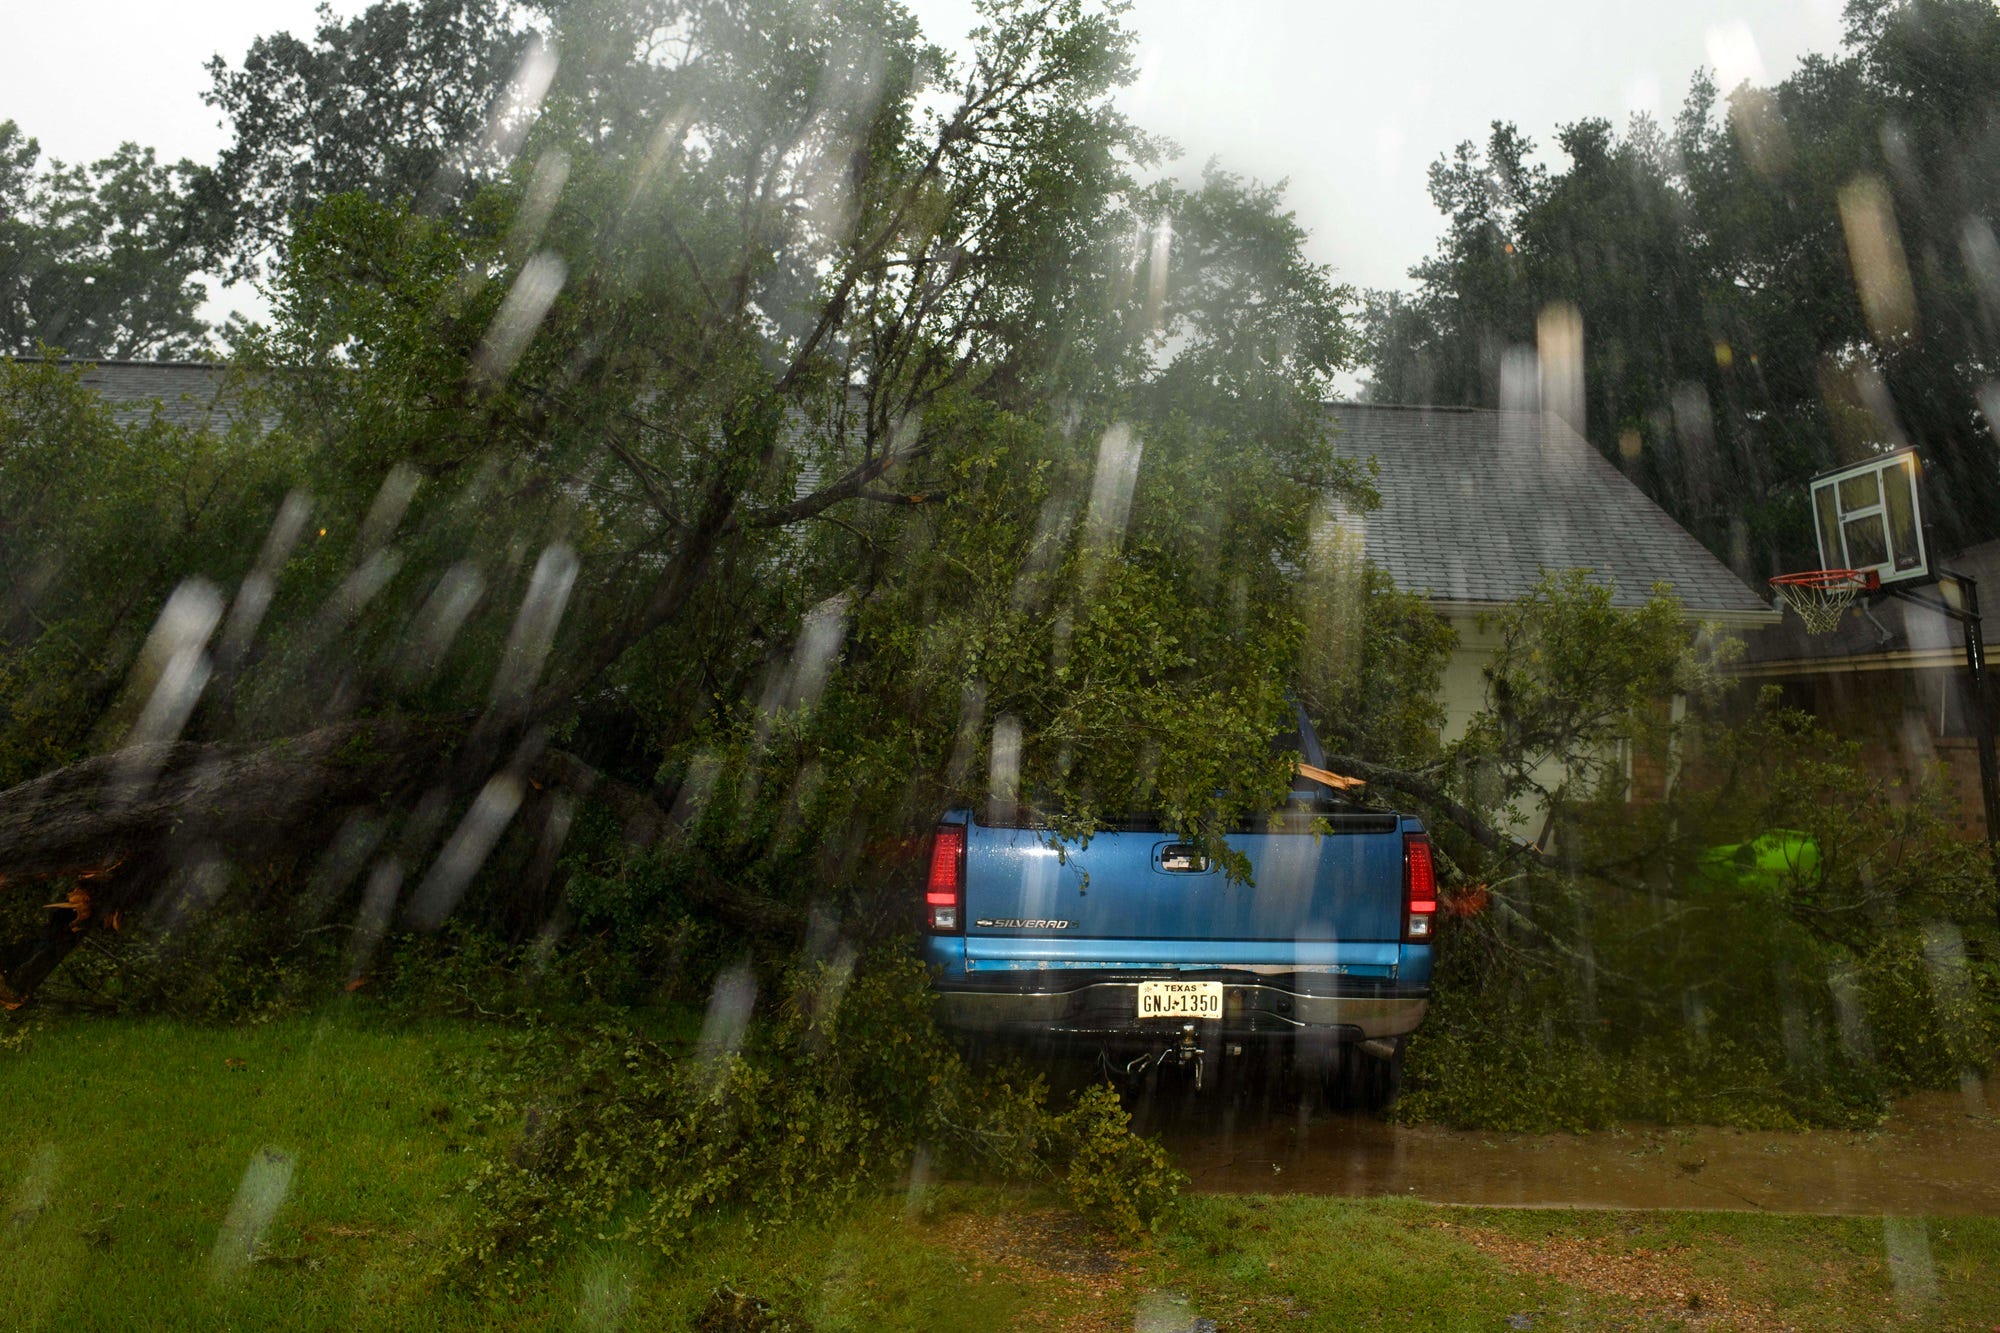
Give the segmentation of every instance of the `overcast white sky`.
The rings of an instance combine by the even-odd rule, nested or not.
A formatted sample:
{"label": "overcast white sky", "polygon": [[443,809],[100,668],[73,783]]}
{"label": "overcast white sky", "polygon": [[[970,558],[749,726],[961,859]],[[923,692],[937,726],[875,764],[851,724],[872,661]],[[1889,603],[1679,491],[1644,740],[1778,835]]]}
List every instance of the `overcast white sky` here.
{"label": "overcast white sky", "polygon": [[[1313,255],[1359,287],[1399,286],[1436,240],[1439,222],[1425,192],[1425,168],[1459,140],[1483,137],[1491,119],[1511,120],[1543,144],[1558,124],[1595,114],[1621,122],[1633,109],[1672,114],[1695,67],[1721,64],[1725,90],[1739,77],[1775,82],[1806,52],[1838,49],[1841,0],[1566,0],[1518,5],[1365,0],[1138,0],[1128,20],[1142,38],[1141,77],[1125,98],[1137,122],[1180,143],[1190,172],[1212,156],[1245,175],[1291,180],[1291,201],[1313,237]],[[13,118],[52,155],[69,160],[96,158],[127,138],[154,146],[164,158],[212,156],[225,140],[215,113],[200,102],[204,62],[214,53],[237,61],[255,36],[288,28],[304,36],[313,26],[313,0],[99,0],[84,12],[30,0],[0,0],[0,119]],[[933,39],[950,46],[973,24],[971,0],[906,0]],[[335,11],[346,16],[366,7],[357,0],[337,0]]]}

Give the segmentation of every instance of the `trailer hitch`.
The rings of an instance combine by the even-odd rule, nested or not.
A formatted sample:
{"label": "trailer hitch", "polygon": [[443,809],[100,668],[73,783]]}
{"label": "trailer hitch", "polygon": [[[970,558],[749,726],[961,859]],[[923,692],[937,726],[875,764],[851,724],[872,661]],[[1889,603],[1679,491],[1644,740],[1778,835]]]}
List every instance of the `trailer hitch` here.
{"label": "trailer hitch", "polygon": [[1196,1043],[1196,1025],[1188,1023],[1183,1025],[1176,1045],[1141,1054],[1126,1064],[1125,1071],[1128,1076],[1139,1076],[1151,1069],[1165,1066],[1169,1062],[1184,1067],[1193,1066],[1195,1090],[1199,1093],[1204,1086],[1205,1049]]}

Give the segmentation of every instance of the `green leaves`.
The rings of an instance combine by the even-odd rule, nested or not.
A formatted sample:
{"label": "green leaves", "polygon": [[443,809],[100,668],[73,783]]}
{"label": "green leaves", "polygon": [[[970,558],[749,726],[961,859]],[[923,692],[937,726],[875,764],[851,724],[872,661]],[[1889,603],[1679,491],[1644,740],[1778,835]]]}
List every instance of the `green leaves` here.
{"label": "green leaves", "polygon": [[884,951],[847,964],[798,963],[782,977],[782,988],[797,998],[753,1026],[750,1043],[740,1054],[675,1049],[617,1030],[547,1032],[522,1045],[509,1094],[490,1114],[513,1131],[474,1181],[480,1220],[456,1256],[465,1278],[501,1283],[550,1263],[579,1237],[619,1232],[672,1255],[724,1224],[762,1231],[837,1212],[862,1193],[895,1182],[920,1152],[928,1170],[973,1171],[1007,1180],[1055,1180],[1086,1217],[1113,1228],[1135,1232],[1161,1218],[1184,1183],[1157,1143],[1135,1136],[1114,1092],[1103,1086],[1087,1089],[1062,1113],[1050,1109],[1043,1083],[1010,1066],[974,1071],[963,1063],[932,1023],[924,967],[909,956]]}
{"label": "green leaves", "polygon": [[1131,1236],[1157,1229],[1169,1216],[1188,1180],[1157,1141],[1137,1136],[1130,1128],[1130,1117],[1114,1089],[1105,1083],[1083,1089],[1072,1108],[1055,1119],[1051,1129],[1069,1163],[1063,1182],[1068,1200],[1087,1220]]}
{"label": "green leaves", "polygon": [[1724,688],[1715,661],[1703,649],[1677,600],[1662,586],[1636,610],[1614,606],[1612,589],[1581,569],[1548,575],[1534,592],[1480,623],[1496,642],[1485,667],[1486,706],[1469,721],[1464,736],[1451,747],[1451,763],[1468,781],[1467,798],[1475,807],[1522,817],[1530,807],[1549,811],[1559,823],[1572,802],[1606,791],[1623,791],[1625,746],[1656,747],[1674,725],[1662,712],[1675,696],[1693,700],[1696,708],[1712,703]]}
{"label": "green leaves", "polygon": [[236,279],[255,275],[288,244],[293,223],[339,194],[360,191],[380,202],[414,201],[443,212],[459,206],[507,164],[496,148],[495,102],[522,60],[529,40],[509,6],[487,0],[393,0],[372,5],[344,23],[325,11],[310,41],[282,32],[256,39],[237,68],[217,56],[208,65],[212,88],[203,98],[227,119],[235,137],[216,164],[196,174],[192,187],[206,214],[208,261]]}
{"label": "green leaves", "polygon": [[208,327],[195,314],[205,292],[193,278],[200,261],[194,242],[195,215],[188,191],[194,164],[159,165],[151,151],[128,141],[112,156],[91,165],[40,164],[40,146],[9,120],[0,122],[0,353],[37,354],[47,345],[83,357],[162,358],[196,355],[207,346]]}
{"label": "green leaves", "polygon": [[[1670,604],[1617,610],[1603,590],[1576,578],[1554,581],[1496,622],[1490,701],[1453,754],[1468,801],[1550,803],[1557,816],[1550,855],[1484,862],[1492,900],[1481,915],[1445,918],[1437,1004],[1412,1044],[1408,1115],[1502,1128],[1586,1127],[1631,1117],[1756,1125],[1873,1124],[1888,1097],[1914,1087],[1948,1087],[1989,1060],[2000,996],[1990,965],[1996,890],[1981,846],[1961,835],[1937,771],[1885,778],[1862,764],[1859,747],[1775,700],[1726,700]],[[1687,695],[1685,712],[1666,703],[1676,689]]]}
{"label": "green leaves", "polygon": [[280,494],[281,450],[259,446],[247,421],[229,416],[241,390],[225,394],[213,429],[179,427],[158,416],[120,422],[70,366],[0,360],[0,567],[13,572],[0,602],[0,748],[0,788],[79,757],[89,746],[119,743],[144,699],[120,698],[146,633],[170,591],[190,572],[224,577],[247,567],[256,550],[241,534],[261,532]]}
{"label": "green leaves", "polygon": [[1313,545],[1298,582],[1298,613],[1305,633],[1296,689],[1327,752],[1356,755],[1417,772],[1438,762],[1445,716],[1439,700],[1443,669],[1458,638],[1421,595],[1397,591],[1384,573],[1365,563],[1358,536],[1343,529],[1330,510],[1320,516]]}
{"label": "green leaves", "polygon": [[[1432,168],[1433,194],[1450,227],[1436,254],[1412,270],[1416,293],[1375,295],[1368,320],[1376,399],[1494,406],[1534,398],[1531,374],[1507,381],[1507,348],[1533,353],[1542,312],[1555,305],[1582,311],[1585,435],[1684,525],[1739,571],[1808,567],[1814,555],[1811,519],[1799,497],[1809,476],[1885,446],[1918,445],[1948,550],[2000,534],[2000,473],[1977,397],[1999,368],[2000,259],[1991,237],[2000,209],[2000,155],[1990,128],[2000,99],[2000,19],[1983,0],[1914,0],[1852,7],[1844,55],[1810,55],[1779,85],[1719,90],[1699,72],[1671,128],[1638,116],[1620,133],[1603,120],[1583,120],[1555,130],[1566,164],[1535,166],[1529,141],[1512,125],[1496,124],[1483,147],[1466,142]],[[1870,320],[1862,298],[1883,285],[1867,254],[1923,255],[1892,276],[1894,318]],[[1838,200],[1869,181],[1875,235],[1856,253]]]}
{"label": "green leaves", "polygon": [[[1114,5],[995,3],[974,54],[951,63],[887,0],[555,6],[539,19],[560,58],[542,97],[491,126],[479,111],[522,38],[511,10],[443,0],[378,6],[305,42],[273,37],[216,85],[240,135],[215,177],[243,190],[244,214],[236,262],[268,264],[274,323],[243,335],[237,355],[269,391],[254,467],[214,440],[191,450],[221,523],[193,507],[187,542],[164,542],[147,591],[104,617],[122,635],[140,634],[174,580],[199,575],[231,606],[282,494],[311,498],[303,536],[253,590],[269,610],[188,736],[280,736],[353,715],[479,717],[545,551],[574,551],[577,567],[536,688],[503,723],[543,732],[659,803],[672,835],[637,853],[608,834],[577,855],[575,909],[633,931],[677,907],[756,901],[762,922],[796,919],[806,902],[885,889],[881,857],[955,803],[1018,798],[1074,835],[1144,809],[1199,837],[1265,812],[1289,786],[1270,740],[1284,729],[1308,631],[1293,587],[1325,496],[1365,507],[1366,482],[1330,456],[1317,399],[1348,353],[1340,287],[1309,261],[1280,191],[1212,170],[1195,189],[1138,180],[1156,148],[1115,108],[1133,48]],[[122,534],[86,504],[73,540],[77,569],[115,557]],[[436,782],[460,804],[481,787],[439,748]],[[62,447],[115,453],[81,418],[64,426]],[[98,699],[84,694],[59,752],[74,754]],[[42,635],[40,679],[57,680],[62,638]],[[526,832],[495,847],[501,861],[525,855]]]}

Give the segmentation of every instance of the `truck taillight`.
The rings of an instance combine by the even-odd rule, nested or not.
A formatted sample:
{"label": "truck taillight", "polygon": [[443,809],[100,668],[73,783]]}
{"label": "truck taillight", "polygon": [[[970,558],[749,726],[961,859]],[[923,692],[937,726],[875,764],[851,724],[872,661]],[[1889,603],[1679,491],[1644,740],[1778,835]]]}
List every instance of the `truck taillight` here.
{"label": "truck taillight", "polygon": [[966,839],[965,826],[957,824],[942,824],[935,831],[925,896],[927,929],[933,934],[954,934],[963,931],[964,856]]}
{"label": "truck taillight", "polygon": [[1437,904],[1435,867],[1427,836],[1422,834],[1406,834],[1404,839],[1405,857],[1406,920],[1405,939],[1411,941],[1428,941],[1432,936]]}

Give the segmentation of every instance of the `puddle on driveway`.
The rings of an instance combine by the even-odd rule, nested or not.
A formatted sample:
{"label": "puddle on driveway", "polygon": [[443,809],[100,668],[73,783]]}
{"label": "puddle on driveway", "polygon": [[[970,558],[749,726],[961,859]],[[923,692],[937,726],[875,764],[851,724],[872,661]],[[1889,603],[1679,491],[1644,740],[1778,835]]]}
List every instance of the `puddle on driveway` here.
{"label": "puddle on driveway", "polygon": [[1388,1124],[1366,1117],[1324,1112],[1301,1118],[1296,1106],[1215,1102],[1190,1108],[1140,1105],[1136,1119],[1143,1130],[1160,1134],[1196,1190],[1227,1193],[1307,1193],[1364,1196],[1396,1195],[1443,1203],[1507,1206],[1765,1210],[1814,1213],[2000,1215],[2000,1097],[1952,1092],[1905,1098],[1882,1128],[1864,1131],[1763,1132],[1707,1127],[1632,1126],[1587,1134],[1507,1134]]}

